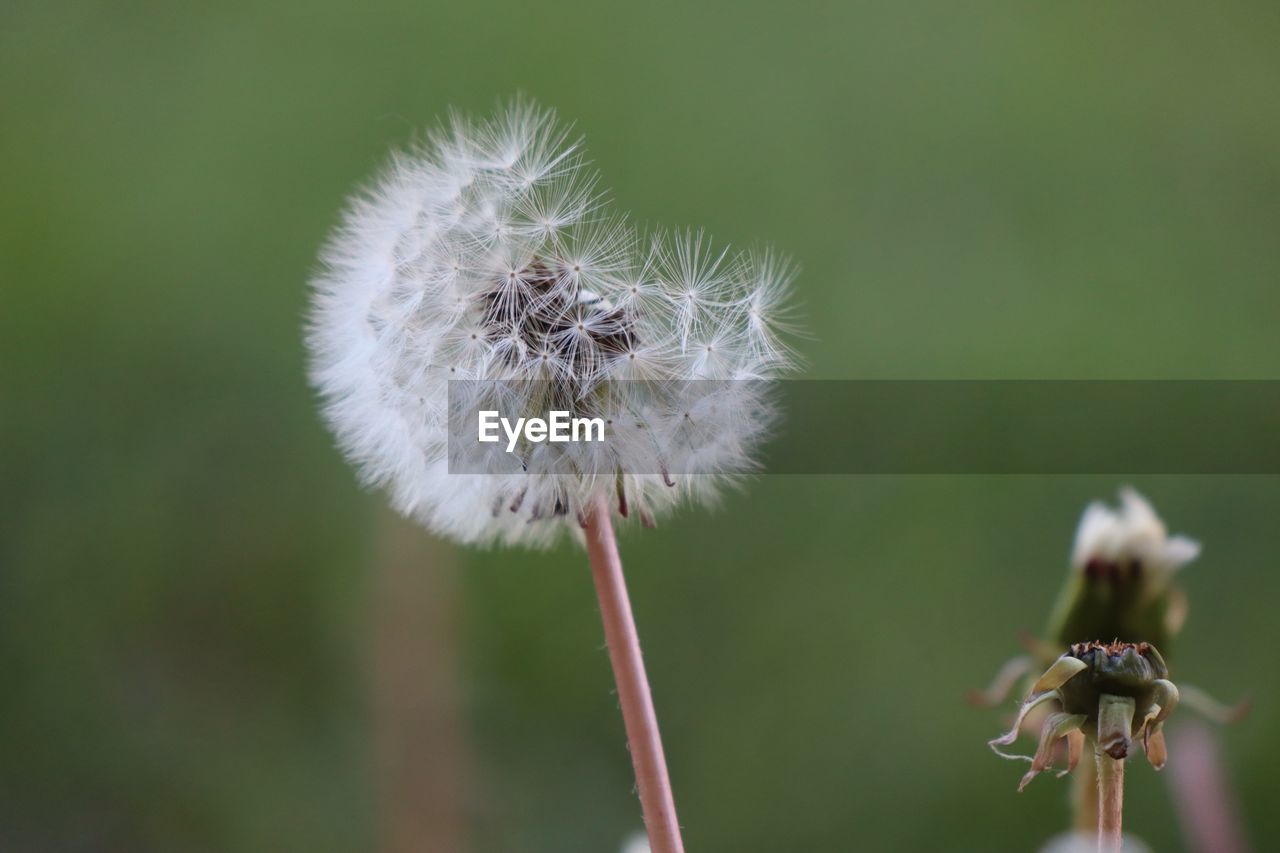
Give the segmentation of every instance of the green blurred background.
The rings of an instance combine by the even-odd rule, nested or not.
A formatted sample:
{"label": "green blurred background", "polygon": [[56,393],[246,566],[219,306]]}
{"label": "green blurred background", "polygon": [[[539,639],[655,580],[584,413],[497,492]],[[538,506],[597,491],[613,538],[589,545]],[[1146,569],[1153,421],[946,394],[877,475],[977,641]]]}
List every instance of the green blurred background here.
{"label": "green blurred background", "polygon": [[[620,207],[648,224],[705,226],[722,241],[773,244],[801,261],[809,375],[827,378],[1280,378],[1280,6],[1262,2],[1136,4],[648,2],[181,3],[6,0],[0,12],[0,850],[11,851],[612,851],[641,824],[588,571],[573,547],[542,553],[457,550],[389,517],[379,496],[361,493],[315,414],[299,338],[308,274],[347,193],[451,106],[478,113],[520,90],[576,122]],[[764,477],[715,512],[693,512],[621,542],[690,851],[1029,850],[1066,823],[1066,783],[1047,778],[1016,795],[1017,768],[986,751],[1001,720],[960,700],[1016,650],[1015,631],[1040,628],[1063,573],[1075,520],[1088,499],[1114,495],[1116,477]],[[1221,737],[1254,843],[1266,850],[1280,831],[1273,799],[1280,742],[1276,672],[1280,482],[1268,477],[1145,477],[1136,480],[1175,528],[1204,540],[1205,555],[1184,574],[1193,604],[1173,673],[1229,699],[1253,692],[1255,713]],[[1127,824],[1160,850],[1184,849],[1164,782],[1143,765],[1132,773]]]}

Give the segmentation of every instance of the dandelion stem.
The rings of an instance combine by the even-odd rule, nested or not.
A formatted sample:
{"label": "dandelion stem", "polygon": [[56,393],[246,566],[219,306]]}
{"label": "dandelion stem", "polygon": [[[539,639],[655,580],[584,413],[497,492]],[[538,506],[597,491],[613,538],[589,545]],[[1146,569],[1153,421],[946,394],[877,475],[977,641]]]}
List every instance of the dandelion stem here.
{"label": "dandelion stem", "polygon": [[1098,853],[1120,853],[1122,842],[1122,816],[1124,792],[1124,759],[1113,758],[1100,748],[1095,748],[1095,753],[1098,776]]}
{"label": "dandelion stem", "polygon": [[613,669],[645,823],[652,853],[684,853],[668,772],[658,726],[610,516],[610,508],[604,497],[598,497],[585,520],[587,548],[600,607],[611,664]]}

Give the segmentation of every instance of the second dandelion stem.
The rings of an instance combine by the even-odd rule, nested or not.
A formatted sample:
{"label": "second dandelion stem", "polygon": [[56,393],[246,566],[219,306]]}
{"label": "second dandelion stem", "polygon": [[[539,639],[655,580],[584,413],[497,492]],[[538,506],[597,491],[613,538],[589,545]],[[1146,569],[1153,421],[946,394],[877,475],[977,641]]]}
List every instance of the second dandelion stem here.
{"label": "second dandelion stem", "polygon": [[1122,817],[1124,793],[1124,759],[1115,759],[1100,748],[1095,751],[1098,780],[1098,848],[1101,853],[1120,853],[1122,842]]}
{"label": "second dandelion stem", "polygon": [[599,497],[584,520],[587,548],[600,607],[608,649],[636,777],[637,787],[652,853],[683,853],[683,846],[657,721],[610,517],[610,508],[605,498]]}

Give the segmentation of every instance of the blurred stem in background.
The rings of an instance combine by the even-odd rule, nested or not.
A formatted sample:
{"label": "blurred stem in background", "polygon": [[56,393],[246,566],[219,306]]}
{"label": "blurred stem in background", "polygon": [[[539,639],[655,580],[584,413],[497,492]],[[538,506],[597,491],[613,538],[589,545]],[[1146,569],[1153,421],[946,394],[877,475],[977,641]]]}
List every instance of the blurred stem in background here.
{"label": "blurred stem in background", "polygon": [[1072,830],[1082,835],[1091,835],[1096,832],[1098,823],[1097,819],[1099,798],[1097,766],[1096,762],[1083,762],[1073,776],[1073,786],[1071,803],[1073,816]]}
{"label": "blurred stem in background", "polygon": [[378,808],[378,845],[383,853],[460,852],[468,849],[463,781],[467,754],[456,668],[457,630],[457,566],[452,550],[385,508],[379,512],[376,568],[373,581],[371,630],[372,716]]}
{"label": "blurred stem in background", "polygon": [[1179,816],[1188,844],[1192,849],[1212,853],[1245,853],[1249,848],[1241,828],[1243,824],[1232,786],[1224,769],[1216,736],[1207,725],[1199,721],[1190,721],[1179,726],[1170,732],[1171,747],[1180,759],[1171,766],[1168,782],[1178,807],[1174,811]]}

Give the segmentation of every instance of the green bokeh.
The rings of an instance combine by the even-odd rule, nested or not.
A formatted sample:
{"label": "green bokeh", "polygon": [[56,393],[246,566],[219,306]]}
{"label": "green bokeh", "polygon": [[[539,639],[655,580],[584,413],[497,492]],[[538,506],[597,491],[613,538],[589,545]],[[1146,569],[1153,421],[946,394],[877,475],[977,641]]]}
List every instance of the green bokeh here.
{"label": "green bokeh", "polygon": [[[1280,8],[1274,4],[796,3],[300,3],[7,2],[0,11],[0,847],[6,850],[373,850],[377,809],[365,653],[376,496],[361,494],[313,411],[299,338],[307,275],[347,193],[451,106],[477,113],[520,90],[574,120],[620,207],[645,224],[702,227],[735,244],[771,243],[800,260],[809,375],[828,378],[1278,378],[1280,298]],[[1000,721],[959,701],[1015,649],[1015,630],[1040,627],[1061,577],[1076,516],[1087,500],[1113,494],[1115,477],[766,477],[713,512],[690,512],[654,531],[627,532],[622,543],[690,851],[1029,850],[1064,821],[1066,785],[1047,777],[1016,796],[1019,771],[985,750]],[[580,555],[567,546],[551,553],[461,552],[460,674],[471,760],[465,783],[473,851],[610,851],[640,823],[590,584]],[[1275,477],[1138,478],[1174,528],[1204,540],[1206,553],[1185,575],[1194,605],[1174,674],[1230,698],[1252,691],[1256,713],[1223,737],[1255,843],[1280,834],[1270,795],[1280,750],[1273,651],[1279,643]],[[1144,767],[1132,773],[1128,824],[1160,850],[1180,850],[1176,821],[1161,781]]]}

